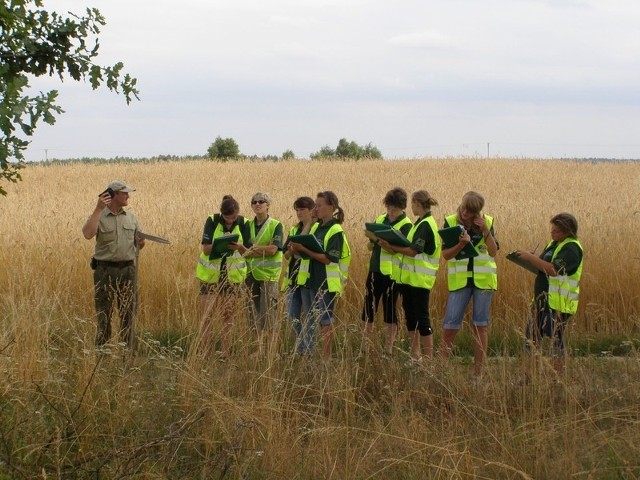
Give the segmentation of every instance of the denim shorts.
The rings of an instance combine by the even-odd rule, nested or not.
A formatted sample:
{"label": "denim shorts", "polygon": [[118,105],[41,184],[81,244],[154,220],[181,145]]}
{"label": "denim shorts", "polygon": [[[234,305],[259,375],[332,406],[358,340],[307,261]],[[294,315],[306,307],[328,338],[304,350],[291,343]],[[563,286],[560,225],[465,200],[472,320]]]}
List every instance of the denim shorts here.
{"label": "denim shorts", "polygon": [[309,316],[312,321],[318,321],[321,326],[327,326],[332,324],[334,319],[334,310],[336,302],[336,293],[323,290],[316,290],[304,288],[302,289],[302,297],[303,311],[309,312]]}
{"label": "denim shorts", "polygon": [[475,288],[464,288],[449,293],[446,309],[444,323],[444,329],[453,330],[457,330],[461,329],[465,310],[470,301],[473,297],[473,306],[472,323],[476,326],[485,327],[489,325],[490,307],[492,298],[495,291]]}
{"label": "denim shorts", "polygon": [[302,317],[302,292],[303,288],[298,286],[288,286],[285,296],[287,304],[287,310],[288,316],[290,320],[300,320]]}

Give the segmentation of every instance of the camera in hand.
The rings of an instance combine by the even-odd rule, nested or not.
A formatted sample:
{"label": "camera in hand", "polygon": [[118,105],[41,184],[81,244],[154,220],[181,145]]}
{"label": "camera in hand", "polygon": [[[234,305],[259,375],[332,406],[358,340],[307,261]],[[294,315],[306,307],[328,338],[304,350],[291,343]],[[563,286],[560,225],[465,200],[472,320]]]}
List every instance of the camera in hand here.
{"label": "camera in hand", "polygon": [[111,188],[107,188],[107,189],[99,194],[99,198],[100,197],[106,193],[108,193],[111,199],[112,198],[113,198],[115,194],[114,190]]}

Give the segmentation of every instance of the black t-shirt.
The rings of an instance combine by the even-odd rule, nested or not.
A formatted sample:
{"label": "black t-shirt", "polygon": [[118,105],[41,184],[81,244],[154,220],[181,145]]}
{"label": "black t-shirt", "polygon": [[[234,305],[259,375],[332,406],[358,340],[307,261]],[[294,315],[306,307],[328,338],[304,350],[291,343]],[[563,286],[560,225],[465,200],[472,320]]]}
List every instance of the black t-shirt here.
{"label": "black t-shirt", "polygon": [[[298,255],[294,255],[290,257],[288,267],[288,278],[290,278],[292,282],[292,286],[296,286],[297,277],[301,260],[302,259]],[[303,229],[303,225],[296,225],[291,231],[289,236],[301,234],[300,233]],[[286,250],[289,241],[288,238],[283,247],[283,250]]]}
{"label": "black t-shirt", "polygon": [[427,212],[424,216],[417,219],[414,224],[418,226],[414,233],[412,240],[411,248],[418,253],[424,253],[428,255],[433,255],[436,249],[436,245],[434,233],[427,220],[421,223],[422,220],[431,216],[431,212]]}

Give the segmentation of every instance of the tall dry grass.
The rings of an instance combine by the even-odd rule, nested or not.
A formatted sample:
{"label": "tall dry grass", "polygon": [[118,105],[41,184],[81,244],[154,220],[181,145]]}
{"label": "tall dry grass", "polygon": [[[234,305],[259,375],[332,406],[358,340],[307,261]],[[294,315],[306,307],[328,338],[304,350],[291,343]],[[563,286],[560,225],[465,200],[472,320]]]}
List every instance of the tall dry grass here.
{"label": "tall dry grass", "polygon": [[[574,359],[561,383],[544,374],[522,385],[520,360],[491,359],[481,385],[470,383],[465,360],[416,367],[405,364],[406,337],[398,341],[398,354],[390,361],[381,360],[376,344],[367,350],[360,340],[360,311],[368,258],[362,224],[381,214],[383,193],[397,184],[410,191],[425,188],[440,202],[434,213],[439,222],[455,209],[463,193],[472,188],[485,194],[487,212],[494,215],[501,251],[498,261],[500,289],[494,300],[490,337],[518,341],[531,296],[533,276],[504,260],[504,253],[516,248],[531,248],[548,240],[548,220],[555,212],[570,211],[578,218],[585,257],[580,309],[571,328],[572,336],[595,341],[601,337],[620,336],[633,346],[640,320],[640,298],[635,280],[640,272],[640,255],[634,238],[640,216],[637,201],[640,167],[637,163],[588,163],[555,161],[433,159],[389,162],[261,162],[217,163],[202,161],[99,165],[28,166],[22,183],[8,186],[9,196],[0,200],[0,368],[0,478],[266,478],[639,478],[640,368],[635,354],[617,360],[591,357]],[[292,358],[287,324],[279,323],[265,354],[251,356],[257,348],[238,311],[233,356],[225,362],[213,361],[188,348],[197,338],[199,327],[197,284],[193,275],[205,216],[216,211],[223,194],[231,193],[242,203],[242,213],[250,214],[249,199],[255,191],[267,191],[274,200],[270,213],[288,226],[294,222],[293,199],[323,190],[335,190],[346,213],[345,228],[354,253],[350,284],[339,306],[335,358],[330,365]],[[169,237],[171,246],[148,243],[140,258],[139,355],[132,360],[117,346],[95,353],[90,259],[94,244],[83,239],[80,230],[107,181],[121,177],[137,188],[129,203],[148,233]],[[441,269],[432,297],[432,318],[438,334],[446,300],[445,268]]]}

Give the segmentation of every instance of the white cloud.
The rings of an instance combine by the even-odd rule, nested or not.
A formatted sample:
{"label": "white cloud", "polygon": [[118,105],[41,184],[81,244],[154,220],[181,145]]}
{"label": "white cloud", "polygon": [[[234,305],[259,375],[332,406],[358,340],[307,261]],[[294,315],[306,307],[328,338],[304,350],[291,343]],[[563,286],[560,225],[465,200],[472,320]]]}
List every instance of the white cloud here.
{"label": "white cloud", "polygon": [[[237,136],[242,149],[254,153],[276,153],[290,147],[302,155],[344,136],[409,156],[422,154],[440,138],[449,145],[494,140],[504,132],[522,146],[517,153],[535,155],[546,141],[556,144],[555,129],[539,125],[563,125],[565,135],[574,143],[631,145],[628,154],[638,156],[640,101],[640,38],[637,33],[640,3],[623,0],[389,0],[217,0],[135,0],[46,0],[45,8],[81,13],[88,4],[99,8],[108,21],[101,35],[100,63],[109,64],[122,60],[127,71],[138,78],[143,101],[125,108],[123,99],[106,92],[92,92],[88,84],[63,83],[60,102],[67,112],[54,127],[37,130],[33,151],[62,145],[78,154],[82,149],[127,152],[184,153],[200,152],[218,134]],[[57,81],[32,80],[35,89],[58,88]],[[170,137],[164,131],[177,125]]]}
{"label": "white cloud", "polygon": [[430,30],[431,31],[426,31],[402,34],[390,38],[388,42],[393,45],[415,47],[436,47],[434,48],[448,47],[453,45],[452,39],[436,31]]}

